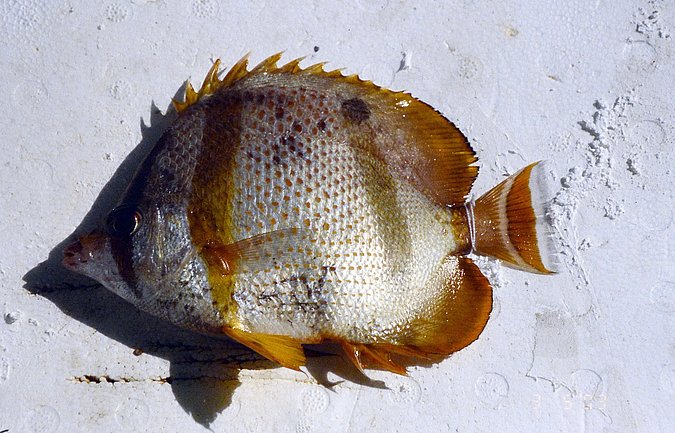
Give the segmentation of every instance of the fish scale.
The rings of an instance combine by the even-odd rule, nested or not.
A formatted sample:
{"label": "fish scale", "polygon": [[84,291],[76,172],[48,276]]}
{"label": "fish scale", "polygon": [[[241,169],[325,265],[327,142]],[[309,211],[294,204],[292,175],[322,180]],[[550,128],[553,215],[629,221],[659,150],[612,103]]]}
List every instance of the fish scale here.
{"label": "fish scale", "polygon": [[300,68],[300,58],[278,67],[279,54],[269,57],[249,71],[245,57],[220,78],[217,60],[197,92],[188,82],[184,102],[174,102],[178,116],[143,163],[117,208],[110,213],[105,224],[66,248],[63,263],[68,268],[91,277],[141,309],[183,327],[214,334],[224,334],[284,366],[297,369],[305,363],[303,344],[336,342],[358,369],[370,366],[405,375],[407,365],[440,360],[476,341],[487,323],[493,303],[491,285],[467,255],[473,253],[499,258],[512,266],[530,272],[551,273],[555,263],[544,195],[545,171],[543,164],[533,163],[507,179],[474,202],[466,200],[478,172],[475,153],[460,130],[430,106],[403,92],[394,92],[337,71],[325,71],[322,64]]}
{"label": "fish scale", "polygon": [[[349,137],[340,121],[339,99],[308,89],[286,89],[277,87],[257,88],[244,94],[242,137],[232,171],[235,193],[227,207],[232,208],[232,218],[239,222],[234,238],[245,238],[285,228],[298,227],[314,234],[297,253],[282,252],[286,266],[239,274],[232,294],[238,305],[238,318],[246,329],[264,333],[289,335],[302,339],[321,334],[370,342],[390,337],[393,330],[405,326],[422,312],[416,300],[434,297],[433,289],[424,296],[423,287],[411,291],[410,285],[427,279],[433,268],[454,246],[452,235],[432,221],[419,222],[422,213],[444,212],[422,195],[399,183],[377,193],[392,196],[388,207],[378,210],[370,202],[365,184],[381,177],[376,160],[359,157],[349,144]],[[435,247],[436,256],[423,259],[408,255],[410,251],[429,253],[429,247]],[[397,224],[388,223],[387,218],[397,220]],[[439,234],[446,238],[446,242],[439,242]]]}

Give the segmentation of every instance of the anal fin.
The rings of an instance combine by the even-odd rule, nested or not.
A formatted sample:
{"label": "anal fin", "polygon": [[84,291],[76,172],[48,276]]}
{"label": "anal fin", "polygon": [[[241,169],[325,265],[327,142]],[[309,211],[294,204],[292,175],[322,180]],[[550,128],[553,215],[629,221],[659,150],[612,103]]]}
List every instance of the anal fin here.
{"label": "anal fin", "polygon": [[291,337],[280,335],[253,333],[233,328],[226,328],[225,333],[234,340],[248,347],[268,359],[278,363],[283,366],[295,370],[299,370],[301,365],[305,365],[306,360],[301,342]]}
{"label": "anal fin", "polygon": [[435,359],[439,356],[446,356],[467,346],[478,338],[488,321],[492,308],[492,289],[487,279],[471,259],[464,257],[447,256],[441,267],[440,271],[445,279],[445,285],[439,298],[431,311],[412,321],[410,334],[401,339],[401,354],[419,358]]}
{"label": "anal fin", "polygon": [[469,258],[452,256],[447,256],[439,270],[445,282],[439,297],[431,309],[412,321],[409,334],[404,335],[396,342],[364,344],[338,340],[349,360],[361,371],[366,367],[372,367],[403,375],[407,374],[405,366],[419,363],[421,361],[435,362],[450,354],[460,350],[475,341],[484,329],[492,309],[492,289],[487,279]]}
{"label": "anal fin", "polygon": [[407,375],[407,371],[405,367],[400,365],[391,359],[392,354],[386,347],[375,344],[367,344],[353,343],[345,341],[339,341],[348,359],[363,373],[365,367],[372,367],[392,372],[401,375]]}

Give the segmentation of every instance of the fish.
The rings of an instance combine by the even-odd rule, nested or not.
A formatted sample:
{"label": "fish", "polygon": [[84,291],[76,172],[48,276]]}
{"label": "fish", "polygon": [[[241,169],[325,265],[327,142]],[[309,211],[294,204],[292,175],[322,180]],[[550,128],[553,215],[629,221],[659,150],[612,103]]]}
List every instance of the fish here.
{"label": "fish", "polygon": [[405,375],[411,366],[439,362],[475,341],[486,327],[492,308],[492,287],[470,255],[489,256],[519,270],[548,275],[556,271],[556,255],[545,193],[548,187],[545,165],[535,161],[474,200],[470,194],[478,173],[477,156],[463,133],[437,110],[408,93],[389,90],[340,70],[327,71],[323,63],[301,68],[302,57],[279,66],[280,52],[249,69],[247,55],[222,74],[220,60],[215,61],[198,91],[188,81],[183,101],[172,101],[177,115],[140,166],[119,203],[96,229],[66,247],[62,263],[67,269],[89,276],[139,309],[184,328],[202,333],[229,337],[279,365],[297,370],[306,363],[304,345],[334,345],[361,371],[368,367]]}

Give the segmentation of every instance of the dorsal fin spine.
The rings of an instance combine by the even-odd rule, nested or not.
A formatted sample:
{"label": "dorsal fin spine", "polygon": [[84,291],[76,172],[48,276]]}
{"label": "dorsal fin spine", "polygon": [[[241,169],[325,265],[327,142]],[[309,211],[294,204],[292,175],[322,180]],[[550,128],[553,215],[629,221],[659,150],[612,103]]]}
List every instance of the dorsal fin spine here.
{"label": "dorsal fin spine", "polygon": [[[294,59],[282,66],[277,65],[283,53],[276,53],[262,61],[248,72],[248,54],[236,63],[221,80],[217,79],[220,62],[216,61],[208,73],[200,90],[196,93],[190,84],[186,87],[185,102],[174,101],[175,109],[180,112],[222,89],[231,87],[246,79],[258,75],[283,73],[316,77],[320,79],[336,79],[343,85],[350,84],[357,88],[352,91],[360,91],[363,98],[375,103],[384,102],[384,106],[390,107],[396,118],[402,122],[399,126],[409,134],[411,140],[417,144],[419,157],[417,163],[411,166],[417,171],[416,186],[436,203],[440,205],[463,205],[479,169],[472,165],[476,160],[475,153],[460,130],[440,113],[429,105],[415,98],[407,92],[390,90],[377,85],[371,81],[362,79],[356,74],[344,75],[340,69],[325,71],[325,63],[319,63],[303,68],[299,66],[303,58]],[[396,153],[398,149],[389,149],[386,153]],[[396,164],[395,158],[391,163]]]}
{"label": "dorsal fin spine", "polygon": [[[188,80],[183,101],[172,100],[175,110],[180,113],[203,98],[213,94],[220,89],[232,86],[243,79],[260,73],[286,73],[308,75],[316,75],[331,78],[341,78],[350,83],[357,83],[361,85],[371,85],[375,91],[382,91],[381,87],[376,85],[370,81],[361,79],[357,74],[343,75],[341,68],[328,71],[324,69],[326,62],[320,62],[309,66],[303,69],[299,65],[306,57],[296,58],[281,66],[277,64],[284,52],[279,52],[265,59],[249,71],[247,67],[250,53],[248,53],[232,66],[222,79],[218,79],[221,63],[220,59],[217,59],[207,73],[200,89],[197,92]],[[400,99],[412,98],[407,92],[392,92]]]}
{"label": "dorsal fin spine", "polygon": [[279,52],[267,58],[262,61],[257,65],[249,72],[247,71],[241,78],[245,76],[261,73],[269,72],[273,72],[278,70],[277,62],[279,61],[283,53],[284,52]]}

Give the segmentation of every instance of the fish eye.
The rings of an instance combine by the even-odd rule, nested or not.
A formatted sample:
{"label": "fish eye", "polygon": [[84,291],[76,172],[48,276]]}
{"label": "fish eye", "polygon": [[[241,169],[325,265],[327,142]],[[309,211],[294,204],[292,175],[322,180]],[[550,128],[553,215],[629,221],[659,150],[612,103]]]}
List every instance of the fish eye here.
{"label": "fish eye", "polygon": [[109,234],[116,237],[130,236],[136,232],[140,226],[142,221],[142,215],[136,207],[132,205],[121,205],[110,212],[106,221],[106,228]]}

